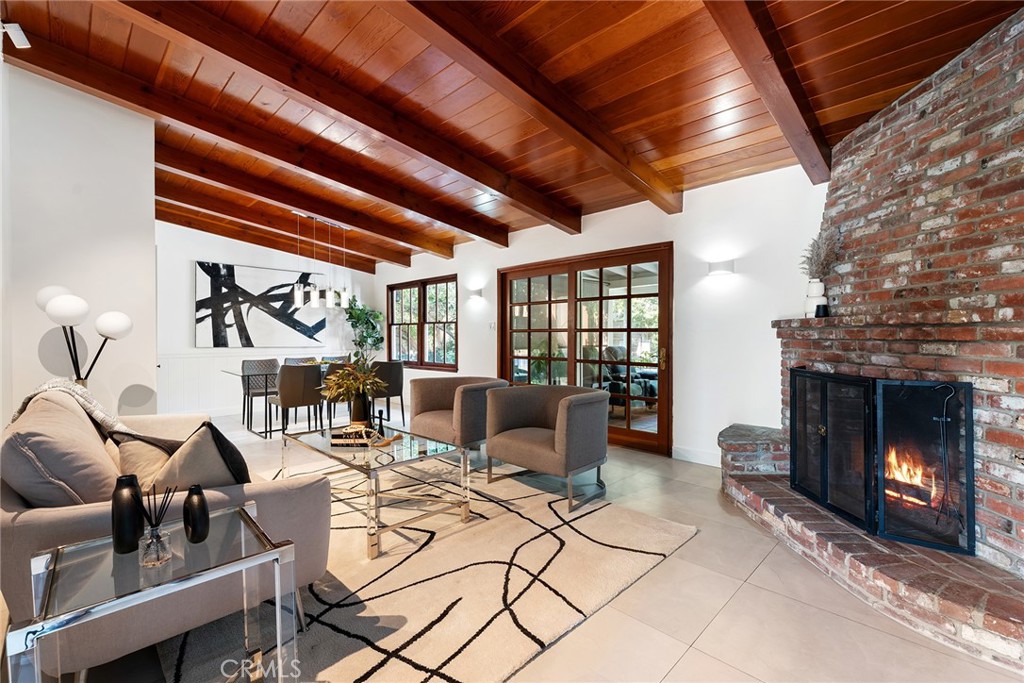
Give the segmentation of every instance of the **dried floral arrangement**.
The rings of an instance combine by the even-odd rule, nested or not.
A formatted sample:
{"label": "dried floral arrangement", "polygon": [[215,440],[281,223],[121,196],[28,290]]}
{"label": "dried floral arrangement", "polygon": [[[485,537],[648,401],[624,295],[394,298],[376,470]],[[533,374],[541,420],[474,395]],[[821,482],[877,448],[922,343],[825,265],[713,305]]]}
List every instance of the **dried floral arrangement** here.
{"label": "dried floral arrangement", "polygon": [[801,271],[811,279],[823,279],[827,276],[838,261],[840,245],[839,232],[834,229],[827,229],[820,232],[808,245],[801,260]]}

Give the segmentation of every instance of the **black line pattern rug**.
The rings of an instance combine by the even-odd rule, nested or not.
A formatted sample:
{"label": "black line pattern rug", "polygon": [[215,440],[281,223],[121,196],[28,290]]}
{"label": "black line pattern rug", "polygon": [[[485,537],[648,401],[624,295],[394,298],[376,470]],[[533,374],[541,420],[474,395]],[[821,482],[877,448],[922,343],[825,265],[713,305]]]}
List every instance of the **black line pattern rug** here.
{"label": "black line pattern rug", "polygon": [[[463,525],[457,515],[440,515],[419,523],[414,531],[385,534],[383,541],[384,554],[372,561],[366,559],[365,521],[359,496],[335,496],[328,575],[302,590],[309,631],[299,635],[301,681],[500,681],[508,678],[542,650],[584,620],[689,540],[696,530],[595,499],[568,515],[560,481],[534,475],[487,484],[479,473],[473,479],[473,518]],[[223,681],[219,668],[224,657],[237,657],[242,621],[236,614],[158,646],[168,681]],[[421,495],[457,490],[455,467],[437,464],[383,481]],[[415,516],[418,512],[395,505],[383,511],[385,524]]]}

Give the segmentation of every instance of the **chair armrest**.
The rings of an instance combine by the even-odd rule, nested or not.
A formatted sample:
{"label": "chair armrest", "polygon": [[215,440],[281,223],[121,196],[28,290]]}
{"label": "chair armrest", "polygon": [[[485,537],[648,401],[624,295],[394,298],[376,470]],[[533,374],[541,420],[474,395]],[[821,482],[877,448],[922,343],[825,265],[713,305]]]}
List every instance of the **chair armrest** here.
{"label": "chair armrest", "polygon": [[469,384],[465,384],[457,388],[454,395],[453,420],[453,425],[458,443],[464,446],[476,444],[484,440],[487,435],[488,391],[492,389],[508,387],[508,381],[497,379],[492,381]]}
{"label": "chair armrest", "polygon": [[555,433],[555,451],[565,456],[568,471],[572,471],[592,463],[596,464],[605,460],[607,456],[607,441],[609,393],[605,391],[595,391],[565,397],[559,402]]}
{"label": "chair armrest", "polygon": [[208,414],[160,414],[156,415],[118,416],[120,420],[127,426],[144,435],[172,439],[182,440],[188,438],[203,422],[211,420]]}

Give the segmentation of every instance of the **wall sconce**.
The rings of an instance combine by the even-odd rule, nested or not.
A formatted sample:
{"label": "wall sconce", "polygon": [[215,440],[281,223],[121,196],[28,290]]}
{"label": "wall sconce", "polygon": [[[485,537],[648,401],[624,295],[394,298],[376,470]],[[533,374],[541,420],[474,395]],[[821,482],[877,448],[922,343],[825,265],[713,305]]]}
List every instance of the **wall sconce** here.
{"label": "wall sconce", "polygon": [[482,288],[480,289],[469,290],[469,301],[471,302],[484,300],[483,292]]}
{"label": "wall sconce", "polygon": [[708,275],[722,275],[735,273],[735,260],[726,260],[728,261],[712,262],[708,262]]}

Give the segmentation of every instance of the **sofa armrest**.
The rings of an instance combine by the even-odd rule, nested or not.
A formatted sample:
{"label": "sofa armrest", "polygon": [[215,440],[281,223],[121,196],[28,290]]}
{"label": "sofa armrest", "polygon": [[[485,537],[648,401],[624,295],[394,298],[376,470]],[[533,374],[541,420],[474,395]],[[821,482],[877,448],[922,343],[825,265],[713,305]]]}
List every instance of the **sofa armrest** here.
{"label": "sofa armrest", "polygon": [[[296,586],[308,583],[322,576],[326,569],[330,522],[330,485],[325,477],[311,475],[280,480],[208,489],[206,494],[211,511],[251,501],[256,503],[257,519],[270,538],[275,541],[292,540],[296,545],[295,564]],[[111,534],[111,509],[108,501],[93,504],[48,508],[35,508],[13,511],[4,510],[0,519],[3,552],[0,556],[0,590],[7,601],[12,621],[18,622],[32,618],[30,563],[32,556],[58,546],[104,536]],[[165,518],[170,521],[180,519],[186,491],[179,491],[173,499]]]}
{"label": "sofa armrest", "polygon": [[565,397],[559,402],[555,433],[555,451],[565,456],[568,471],[573,471],[590,464],[597,464],[607,459],[607,442],[609,393],[605,391],[593,391]]}
{"label": "sofa armrest", "polygon": [[487,433],[487,423],[488,405],[487,392],[491,389],[508,387],[508,382],[500,379],[490,381],[463,385],[457,388],[454,395],[453,424],[456,434],[457,441],[460,445],[467,446],[474,445],[485,440]]}
{"label": "sofa armrest", "polygon": [[208,415],[200,414],[161,414],[157,415],[118,416],[125,425],[141,434],[163,438],[182,440],[187,439],[203,422],[211,420]]}

